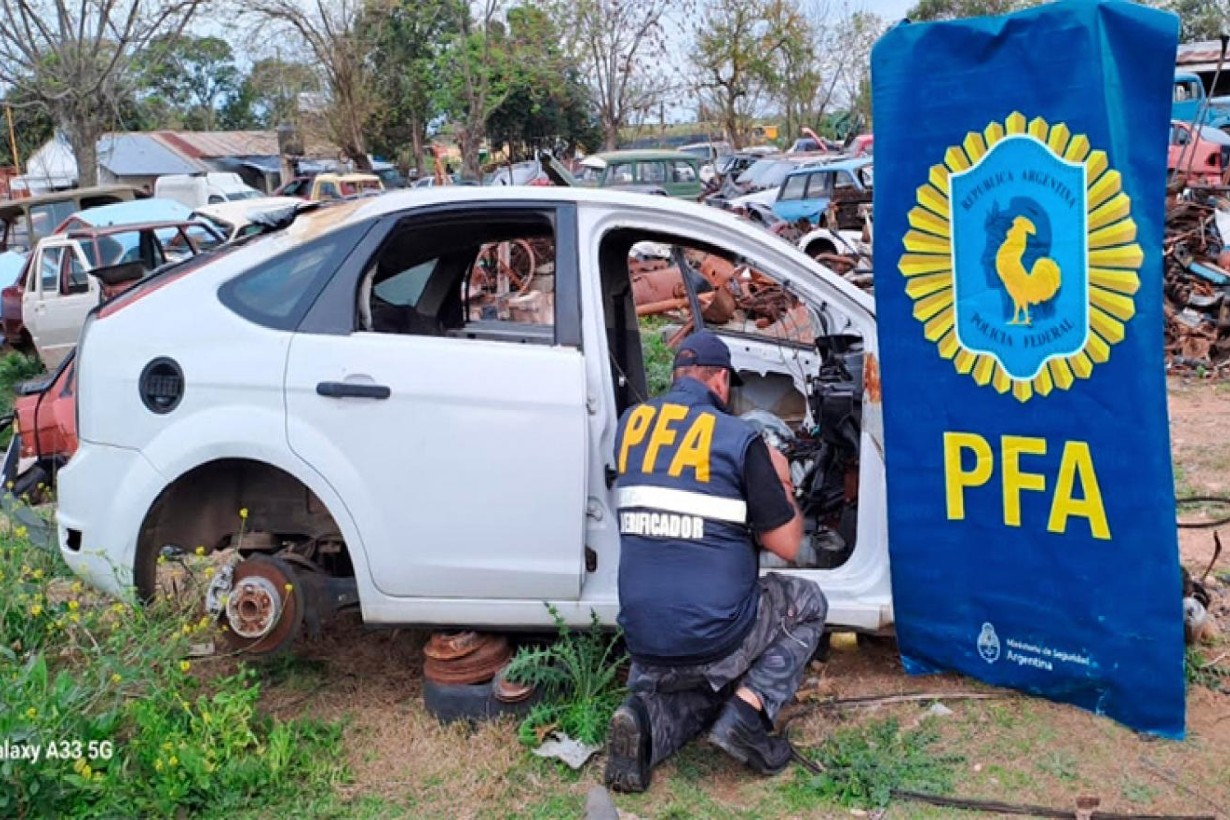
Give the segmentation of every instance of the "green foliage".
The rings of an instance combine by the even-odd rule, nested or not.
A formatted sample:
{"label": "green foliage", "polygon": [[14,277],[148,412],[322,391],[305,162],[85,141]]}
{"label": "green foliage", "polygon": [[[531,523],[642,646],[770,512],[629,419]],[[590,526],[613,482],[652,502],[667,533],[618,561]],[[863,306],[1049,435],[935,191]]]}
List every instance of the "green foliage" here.
{"label": "green foliage", "polygon": [[21,382],[35,378],[45,372],[44,363],[36,356],[13,351],[0,360],[0,413],[8,413],[12,408],[15,386]]}
{"label": "green foliage", "polygon": [[668,391],[672,382],[674,352],[666,344],[661,332],[643,327],[641,333],[642,349],[649,397],[655,397]]}
{"label": "green foliage", "polygon": [[0,760],[0,816],[116,817],[121,816],[171,816],[177,813],[257,808],[277,800],[327,795],[344,773],[336,752],[341,730],[310,721],[279,722],[259,714],[256,705],[260,690],[253,671],[244,668],[232,675],[203,682],[184,658],[190,644],[199,641],[216,626],[166,599],[143,609],[101,599],[72,577],[57,554],[31,547],[20,528],[0,537],[0,736],[9,743],[38,745],[43,755],[37,763],[18,759]]}
{"label": "green foliage", "polygon": [[1201,686],[1219,692],[1230,692],[1230,670],[1217,664],[1209,663],[1198,647],[1190,646],[1186,648],[1185,661],[1185,677],[1189,686]]}
{"label": "green foliage", "polygon": [[617,649],[622,633],[605,634],[595,612],[588,631],[573,632],[555,607],[547,605],[558,629],[558,639],[546,647],[522,647],[504,672],[509,680],[535,685],[543,692],[543,701],[535,705],[519,727],[518,738],[526,745],[537,746],[548,729],[554,728],[583,743],[594,744],[603,742],[611,715],[624,696],[624,691],[615,678],[627,655]]}
{"label": "green foliage", "polygon": [[938,733],[928,725],[909,731],[901,731],[896,720],[891,718],[861,726],[838,730],[819,747],[804,753],[823,768],[823,774],[801,774],[793,787],[799,797],[814,795],[846,807],[869,808],[886,806],[896,789],[942,794],[952,791],[955,769],[962,759],[955,756],[938,754],[931,748],[939,739]]}
{"label": "green foliage", "polygon": [[164,128],[172,124],[165,117],[185,128],[196,130],[213,130],[218,126],[219,109],[239,94],[241,74],[235,64],[233,50],[225,40],[215,37],[196,37],[184,34],[173,33],[154,38],[136,57],[135,62],[146,107],[164,117],[157,125]]}

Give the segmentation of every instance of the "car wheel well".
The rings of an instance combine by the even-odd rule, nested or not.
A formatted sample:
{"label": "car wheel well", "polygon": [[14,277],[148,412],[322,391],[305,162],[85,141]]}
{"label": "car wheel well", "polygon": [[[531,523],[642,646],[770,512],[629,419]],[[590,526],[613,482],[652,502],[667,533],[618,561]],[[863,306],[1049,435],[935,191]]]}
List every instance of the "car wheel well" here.
{"label": "car wheel well", "polygon": [[[170,545],[189,552],[202,548],[207,552],[229,547],[237,534],[271,533],[276,540],[313,539],[338,535],[339,529],[330,512],[312,490],[290,473],[263,462],[247,459],[219,459],[199,465],[181,475],[165,487],[148,511],[139,532],[133,578],[139,596],[146,601],[154,595],[157,557],[163,547]],[[344,567],[352,566],[347,553]]]}

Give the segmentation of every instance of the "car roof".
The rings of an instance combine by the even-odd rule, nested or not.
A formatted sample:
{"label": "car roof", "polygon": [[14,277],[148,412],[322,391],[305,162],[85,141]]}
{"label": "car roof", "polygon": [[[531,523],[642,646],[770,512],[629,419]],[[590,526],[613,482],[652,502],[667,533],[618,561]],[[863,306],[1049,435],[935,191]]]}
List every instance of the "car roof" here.
{"label": "car roof", "polygon": [[197,209],[192,213],[216,218],[229,222],[234,222],[241,219],[245,220],[249,214],[289,206],[302,204],[304,200],[294,197],[275,196],[231,201],[204,206]]}
{"label": "car roof", "polygon": [[362,173],[323,173],[316,175],[315,179],[325,181],[339,181],[343,182],[356,181],[379,181],[379,177],[374,174]]}
{"label": "car roof", "polygon": [[873,164],[874,159],[870,157],[859,157],[859,158],[839,160],[833,162],[808,166],[792,172],[787,176],[794,176],[819,172],[840,171],[853,171]]}
{"label": "car roof", "polygon": [[[163,220],[146,222],[119,224],[104,226],[83,226],[71,228],[61,235],[71,239],[88,238],[111,235],[182,227],[187,228],[196,228],[201,224],[191,220]],[[54,235],[46,239],[53,239],[60,235]]]}
{"label": "car roof", "polygon": [[[594,167],[600,167],[615,162],[663,160],[682,160],[693,162],[697,160],[696,156],[685,152],[667,149],[647,149],[643,150],[621,150],[592,154],[582,160],[582,164],[590,164]],[[590,163],[590,159],[595,161]]]}
{"label": "car roof", "polygon": [[66,222],[73,221],[85,226],[102,227],[173,220],[183,220],[189,218],[190,209],[178,201],[164,198],[147,198],[89,208],[78,212],[69,217]]}
{"label": "car roof", "polygon": [[132,193],[134,189],[130,186],[120,185],[109,185],[84,188],[79,188],[56,192],[20,199],[0,201],[0,218],[6,218],[15,212],[19,212],[24,209],[44,204],[62,202],[85,197],[90,197],[108,194]]}

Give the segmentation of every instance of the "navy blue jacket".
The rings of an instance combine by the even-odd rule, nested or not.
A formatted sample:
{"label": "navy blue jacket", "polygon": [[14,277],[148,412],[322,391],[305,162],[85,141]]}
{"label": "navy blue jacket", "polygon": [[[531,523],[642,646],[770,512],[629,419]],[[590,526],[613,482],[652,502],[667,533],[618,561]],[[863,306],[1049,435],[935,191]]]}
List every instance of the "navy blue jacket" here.
{"label": "navy blue jacket", "polygon": [[724,412],[721,401],[696,379],[680,379],[667,394],[629,409],[621,418],[616,439],[617,481],[615,485],[621,537],[619,588],[621,607],[619,618],[632,658],[644,664],[679,666],[706,663],[726,656],[739,646],[754,622],[758,603],[758,554],[748,526],[743,460],[756,432],[749,424]]}

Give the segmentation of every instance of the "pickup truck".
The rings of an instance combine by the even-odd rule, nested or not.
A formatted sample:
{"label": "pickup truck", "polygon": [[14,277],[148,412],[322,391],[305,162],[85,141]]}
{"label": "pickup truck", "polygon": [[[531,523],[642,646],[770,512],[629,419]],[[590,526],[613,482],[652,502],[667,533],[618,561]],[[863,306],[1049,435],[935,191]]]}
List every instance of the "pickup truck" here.
{"label": "pickup truck", "polygon": [[[241,649],[264,651],[285,647],[303,623],[318,624],[340,608],[357,606],[370,624],[429,624],[524,629],[550,627],[549,601],[571,624],[613,623],[618,610],[619,516],[612,485],[619,414],[648,395],[660,342],[638,322],[632,282],[645,248],[658,249],[695,274],[681,277],[693,318],[725,338],[744,383],[732,396],[730,411],[748,417],[789,459],[808,531],[796,565],[763,553],[760,564],[818,580],[828,598],[832,625],[872,632],[892,626],[875,302],[800,251],[730,213],[673,198],[575,188],[451,186],[337,203],[298,216],[284,229],[165,268],[92,313],[81,333],[76,367],[80,447],[59,475],[58,540],[63,559],[90,584],[113,594],[147,599],[172,586],[164,574],[186,564],[158,557],[202,553],[214,569],[203,600]],[[526,289],[512,288],[487,262],[518,242],[535,248],[535,273]],[[779,319],[761,323],[740,307],[717,325],[699,319],[719,288],[735,289]],[[701,275],[719,266],[733,274],[716,286]]]}
{"label": "pickup truck", "polygon": [[1210,98],[1205,109],[1206,91],[1198,74],[1180,71],[1175,73],[1173,92],[1172,119],[1194,124],[1204,109],[1201,124],[1225,130],[1230,128],[1230,99],[1219,97]]}

